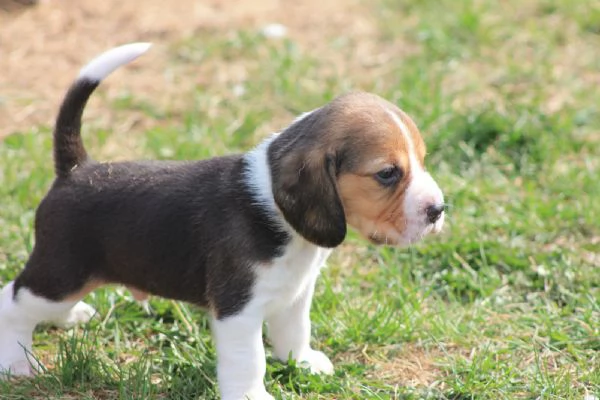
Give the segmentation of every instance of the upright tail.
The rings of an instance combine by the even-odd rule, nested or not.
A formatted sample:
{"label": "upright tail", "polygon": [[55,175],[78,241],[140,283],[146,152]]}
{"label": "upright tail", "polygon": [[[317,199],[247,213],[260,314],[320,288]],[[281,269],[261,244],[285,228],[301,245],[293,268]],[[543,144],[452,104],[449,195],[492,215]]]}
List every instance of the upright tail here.
{"label": "upright tail", "polygon": [[82,69],[78,77],[68,90],[59,111],[54,131],[54,150],[55,172],[58,177],[67,177],[72,169],[86,161],[87,155],[81,137],[81,119],[84,108],[90,96],[102,80],[120,66],[132,61],[148,50],[151,44],[147,43],[133,43],[111,49],[95,58]]}

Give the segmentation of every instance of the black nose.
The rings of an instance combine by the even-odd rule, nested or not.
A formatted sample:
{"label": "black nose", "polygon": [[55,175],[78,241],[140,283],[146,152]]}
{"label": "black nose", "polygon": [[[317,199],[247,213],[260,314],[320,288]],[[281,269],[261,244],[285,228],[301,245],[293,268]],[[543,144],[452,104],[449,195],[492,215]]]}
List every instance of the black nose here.
{"label": "black nose", "polygon": [[437,204],[431,205],[426,208],[427,220],[432,224],[436,222],[441,216],[445,208],[445,206],[442,202],[442,204]]}

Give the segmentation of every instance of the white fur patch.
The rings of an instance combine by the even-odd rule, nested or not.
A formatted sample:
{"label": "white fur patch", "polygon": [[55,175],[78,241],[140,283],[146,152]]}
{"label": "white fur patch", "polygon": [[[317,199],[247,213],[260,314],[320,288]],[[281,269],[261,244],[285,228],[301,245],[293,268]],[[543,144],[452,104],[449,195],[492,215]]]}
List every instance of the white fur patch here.
{"label": "white fur patch", "polygon": [[255,400],[273,399],[266,391],[263,381],[266,370],[266,363],[264,346],[262,340],[262,317],[257,310],[246,308],[243,312],[234,316],[220,320],[213,319],[211,326],[217,352],[217,374],[222,400],[236,400],[248,398]]}
{"label": "white fur patch", "polygon": [[277,133],[264,140],[256,147],[245,155],[245,159],[248,165],[245,175],[247,185],[249,186],[253,193],[256,204],[266,208],[267,211],[278,211],[273,195],[272,188],[271,173],[268,158],[268,149],[273,140],[277,137]]}
{"label": "white fur patch", "polygon": [[246,173],[246,180],[254,195],[256,203],[273,212],[277,221],[292,237],[283,255],[264,265],[255,265],[255,284],[252,291],[252,298],[239,314],[220,320],[213,320],[212,326],[217,348],[219,385],[223,399],[273,399],[264,388],[263,380],[266,367],[264,346],[262,340],[262,322],[267,321],[275,356],[286,361],[290,355],[302,366],[306,366],[314,373],[333,373],[333,366],[326,355],[309,347],[311,329],[309,312],[315,281],[331,250],[316,246],[295,233],[280,214],[273,198],[270,168],[266,152],[275,136],[267,139],[247,155],[248,169]]}
{"label": "white fur patch", "polygon": [[33,326],[25,321],[21,321],[18,314],[18,310],[15,306],[13,299],[13,282],[10,283],[4,287],[0,293],[0,379],[4,375],[32,375],[33,371],[30,368],[30,362],[27,356],[27,352],[31,351]]}
{"label": "white fur patch", "polygon": [[398,126],[406,141],[409,152],[408,156],[412,175],[411,180],[405,193],[404,206],[406,221],[406,228],[397,240],[402,244],[409,245],[418,241],[430,232],[437,232],[441,231],[444,221],[444,212],[440,217],[436,223],[432,224],[428,222],[427,217],[426,208],[431,205],[438,205],[444,203],[443,193],[435,181],[428,172],[426,172],[418,162],[413,141],[408,128],[404,122],[394,113],[387,109],[386,111]]}
{"label": "white fur patch", "polygon": [[32,347],[32,336],[34,328],[41,322],[60,320],[65,323],[74,323],[89,319],[92,308],[84,303],[70,302],[56,302],[34,295],[28,288],[20,288],[16,298],[13,298],[13,281],[3,288],[0,294],[0,375],[32,375],[39,367],[31,355]]}
{"label": "white fur patch", "polygon": [[57,317],[46,322],[51,322],[57,326],[63,328],[70,328],[76,325],[86,323],[90,321],[96,313],[96,310],[91,306],[85,302],[79,301],[70,309],[63,315]]}
{"label": "white fur patch", "polygon": [[79,71],[79,79],[84,78],[97,82],[102,80],[120,66],[129,63],[147,51],[151,47],[151,43],[131,43],[108,50],[95,58]]}
{"label": "white fur patch", "polygon": [[[271,144],[277,137],[279,133],[275,133],[261,142],[261,143],[245,155],[245,159],[248,165],[245,175],[248,186],[253,190],[256,203],[264,207],[269,211],[273,211],[280,213],[273,196],[271,173],[268,157],[268,149]],[[293,121],[292,125],[308,116],[318,110],[318,108],[302,114]],[[282,216],[282,225],[292,230]]]}
{"label": "white fur patch", "polygon": [[410,131],[404,122],[397,115],[386,108],[385,110],[390,116],[398,126],[404,137],[407,143],[409,154],[408,154],[410,165],[412,171],[421,170],[423,169],[418,162],[416,157],[414,144],[411,136]]}
{"label": "white fur patch", "polygon": [[315,281],[324,262],[331,250],[317,247],[298,236],[295,236],[287,247],[285,253],[268,265],[259,265],[255,267],[256,279],[251,300],[240,313],[222,320],[214,320],[212,325],[217,349],[218,363],[218,377],[222,399],[238,399],[247,397],[253,399],[271,399],[264,387],[263,380],[266,368],[265,353],[262,337],[262,324],[266,320],[275,356],[285,362],[290,355],[302,367],[307,367],[313,373],[333,374],[333,365],[326,355],[310,347],[311,326],[309,313]]}

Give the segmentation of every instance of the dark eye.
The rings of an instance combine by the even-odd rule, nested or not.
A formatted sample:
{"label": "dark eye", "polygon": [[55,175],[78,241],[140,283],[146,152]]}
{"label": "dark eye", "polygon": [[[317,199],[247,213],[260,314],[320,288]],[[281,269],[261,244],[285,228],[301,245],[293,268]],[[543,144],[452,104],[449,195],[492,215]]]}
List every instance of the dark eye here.
{"label": "dark eye", "polygon": [[402,171],[396,166],[392,166],[381,170],[375,174],[375,178],[378,182],[384,186],[390,186],[396,183],[402,176]]}

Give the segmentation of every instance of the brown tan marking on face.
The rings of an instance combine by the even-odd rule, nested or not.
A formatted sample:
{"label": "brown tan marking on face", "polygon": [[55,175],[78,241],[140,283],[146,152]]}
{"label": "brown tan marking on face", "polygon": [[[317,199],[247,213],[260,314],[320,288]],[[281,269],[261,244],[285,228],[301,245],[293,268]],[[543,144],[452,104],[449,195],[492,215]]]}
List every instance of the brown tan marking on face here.
{"label": "brown tan marking on face", "polygon": [[355,228],[364,236],[375,242],[394,244],[395,241],[389,233],[393,232],[397,235],[401,235],[406,226],[406,221],[403,208],[406,183],[400,184],[396,190],[386,193],[372,177],[353,174],[347,174],[339,178],[338,182],[348,224]]}
{"label": "brown tan marking on face", "polygon": [[[385,243],[394,244],[406,229],[406,218],[404,210],[404,197],[412,175],[410,157],[419,163],[418,167],[422,168],[425,151],[424,144],[415,125],[409,117],[392,104],[376,96],[368,95],[347,99],[344,125],[346,136],[346,147],[344,153],[346,167],[342,166],[337,182],[339,194],[345,211],[347,222],[364,236],[377,243]],[[397,182],[388,186],[382,184],[375,177],[378,172],[393,167],[398,168],[401,175]],[[407,129],[405,133],[391,114],[397,115]]]}
{"label": "brown tan marking on face", "polygon": [[397,115],[407,128],[409,132],[417,159],[422,167],[424,167],[424,159],[426,155],[426,146],[421,134],[419,130],[413,120],[404,112],[397,107],[393,105],[393,112]]}
{"label": "brown tan marking on face", "polygon": [[335,247],[344,240],[347,223],[375,243],[402,244],[413,243],[434,229],[438,232],[444,219],[434,227],[428,218],[434,218],[431,206],[443,203],[443,196],[438,186],[424,169],[425,145],[414,122],[396,106],[375,95],[367,93],[351,93],[337,98],[330,103],[298,118],[271,143],[269,149],[269,161],[271,165],[273,192],[276,203],[288,223],[307,240],[324,247]]}

